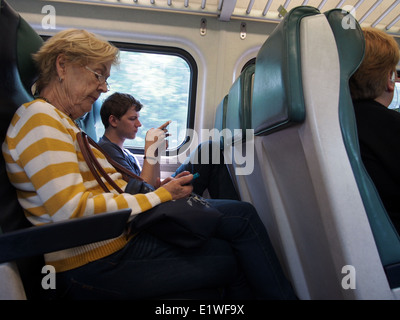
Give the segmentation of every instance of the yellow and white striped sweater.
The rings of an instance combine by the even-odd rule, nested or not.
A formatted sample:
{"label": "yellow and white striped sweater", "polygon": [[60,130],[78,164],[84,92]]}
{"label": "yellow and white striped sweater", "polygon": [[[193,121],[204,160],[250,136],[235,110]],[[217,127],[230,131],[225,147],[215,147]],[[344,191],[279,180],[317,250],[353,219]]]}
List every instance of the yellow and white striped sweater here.
{"label": "yellow and white striped sweater", "polygon": [[[62,112],[43,100],[37,99],[20,107],[16,112],[7,131],[7,135],[2,148],[10,181],[16,187],[19,201],[31,223],[37,225],[108,212],[129,207],[134,215],[147,210],[161,203],[172,199],[171,195],[165,188],[159,188],[154,192],[136,195],[112,193],[105,193],[92,175],[80,151],[76,138],[76,134],[79,130],[72,120]],[[54,266],[58,272],[69,270],[109,255],[121,249],[129,241],[122,235],[113,239],[51,253],[45,255],[46,263]],[[101,164],[117,184],[124,190],[126,183],[118,172],[112,167],[98,150],[94,149],[95,154]]]}

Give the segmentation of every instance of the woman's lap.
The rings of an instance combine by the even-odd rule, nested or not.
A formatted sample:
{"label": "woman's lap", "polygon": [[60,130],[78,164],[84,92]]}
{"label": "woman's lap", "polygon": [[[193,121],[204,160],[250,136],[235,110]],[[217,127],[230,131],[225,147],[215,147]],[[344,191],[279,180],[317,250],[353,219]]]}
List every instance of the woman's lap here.
{"label": "woman's lap", "polygon": [[194,291],[198,289],[222,287],[235,281],[239,273],[235,257],[229,244],[225,241],[211,238],[203,247],[195,249],[181,249],[168,244],[147,233],[143,232],[131,241],[121,250],[109,256],[76,269],[58,274],[57,287],[61,292],[67,291],[69,286],[74,290],[69,290],[68,298],[76,298],[69,296],[73,293],[77,297],[88,295],[104,295],[108,298],[125,299],[143,299],[166,295],[176,292]]}

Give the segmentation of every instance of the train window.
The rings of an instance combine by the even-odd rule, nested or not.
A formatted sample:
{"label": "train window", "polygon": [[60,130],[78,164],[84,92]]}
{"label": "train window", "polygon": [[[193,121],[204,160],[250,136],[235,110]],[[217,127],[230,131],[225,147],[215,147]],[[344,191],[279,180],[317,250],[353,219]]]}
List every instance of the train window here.
{"label": "train window", "polygon": [[397,111],[399,111],[400,103],[400,82],[396,82],[395,85],[395,89],[393,99],[391,103],[388,107],[389,109],[393,109]]}
{"label": "train window", "polygon": [[[140,114],[141,127],[135,139],[125,141],[125,147],[133,149],[138,153],[143,152],[146,132],[151,128],[157,128],[168,120],[172,121],[169,128],[170,135],[169,140],[169,150],[176,150],[186,141],[188,128],[193,128],[194,120],[194,110],[197,76],[197,68],[193,58],[185,51],[175,48],[132,46],[114,43],[120,50],[120,64],[112,68],[108,83],[110,87],[110,91],[101,95],[98,102],[102,103],[113,92],[122,92],[131,94],[143,104]],[[101,120],[95,122],[96,136],[101,137],[105,131]]]}

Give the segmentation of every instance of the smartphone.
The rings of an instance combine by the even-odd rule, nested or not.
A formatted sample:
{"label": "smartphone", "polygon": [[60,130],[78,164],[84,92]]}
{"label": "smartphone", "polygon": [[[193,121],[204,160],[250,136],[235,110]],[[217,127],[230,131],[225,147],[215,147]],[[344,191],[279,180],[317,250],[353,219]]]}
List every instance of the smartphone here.
{"label": "smartphone", "polygon": [[198,178],[200,175],[199,173],[195,173],[194,172],[192,181]]}
{"label": "smartphone", "polygon": [[190,185],[193,181],[193,180],[197,179],[200,175],[199,173],[194,173],[193,176],[193,178],[191,182],[185,185]]}

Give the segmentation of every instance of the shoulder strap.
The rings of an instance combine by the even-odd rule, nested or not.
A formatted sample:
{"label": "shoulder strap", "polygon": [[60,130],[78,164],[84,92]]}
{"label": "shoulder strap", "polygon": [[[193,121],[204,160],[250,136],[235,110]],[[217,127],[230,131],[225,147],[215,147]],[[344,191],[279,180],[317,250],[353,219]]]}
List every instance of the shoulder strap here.
{"label": "shoulder strap", "polygon": [[78,143],[84,158],[87,164],[93,175],[99,184],[105,192],[111,192],[101,178],[102,177],[116,190],[120,193],[124,193],[116,183],[115,183],[102,167],[98,161],[92,150],[91,145],[97,149],[105,156],[107,160],[116,170],[122,174],[123,178],[127,181],[131,178],[137,179],[143,182],[143,178],[135,174],[129,170],[122,166],[111,158],[99,145],[84,132],[80,131],[76,135]]}

